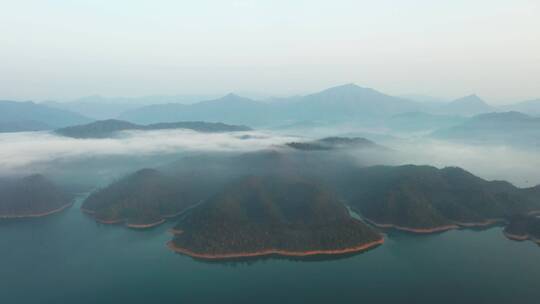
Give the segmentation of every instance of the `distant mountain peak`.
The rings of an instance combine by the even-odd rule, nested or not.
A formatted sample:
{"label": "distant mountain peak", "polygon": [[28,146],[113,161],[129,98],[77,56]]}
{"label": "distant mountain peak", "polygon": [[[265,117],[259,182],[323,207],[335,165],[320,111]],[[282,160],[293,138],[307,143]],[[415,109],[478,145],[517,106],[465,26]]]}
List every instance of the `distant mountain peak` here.
{"label": "distant mountain peak", "polygon": [[475,94],[471,94],[457,99],[450,102],[444,105],[445,114],[463,115],[468,116],[480,114],[490,112],[496,111],[496,109],[485,102],[485,101]]}
{"label": "distant mountain peak", "polygon": [[[231,92],[219,98],[214,100],[210,100],[210,102],[215,101],[240,101],[238,100],[247,101],[255,101],[251,99],[246,97],[241,96],[235,93]],[[200,103],[204,103],[208,101],[203,101]]]}
{"label": "distant mountain peak", "polygon": [[484,100],[479,97],[479,96],[475,94],[471,94],[460,98],[459,98],[451,102],[452,103],[478,103],[485,104],[487,105]]}
{"label": "distant mountain peak", "polygon": [[358,89],[363,89],[363,87],[361,87],[354,83],[348,83],[334,87],[337,88],[341,88]]}
{"label": "distant mountain peak", "polygon": [[260,102],[258,102],[249,98],[238,95],[234,93],[230,93],[222,97],[216,99],[203,101],[199,102],[194,105],[209,105],[216,106],[220,104],[224,106],[231,105],[237,105],[241,106],[250,105],[256,105]]}
{"label": "distant mountain peak", "polygon": [[226,99],[233,98],[237,99],[238,98],[244,98],[232,92],[231,92],[222,97],[222,99]]}
{"label": "distant mountain peak", "polygon": [[366,87],[362,87],[354,83],[349,83],[345,84],[329,88],[323,91],[348,91],[352,92],[365,91],[376,91],[374,90]]}

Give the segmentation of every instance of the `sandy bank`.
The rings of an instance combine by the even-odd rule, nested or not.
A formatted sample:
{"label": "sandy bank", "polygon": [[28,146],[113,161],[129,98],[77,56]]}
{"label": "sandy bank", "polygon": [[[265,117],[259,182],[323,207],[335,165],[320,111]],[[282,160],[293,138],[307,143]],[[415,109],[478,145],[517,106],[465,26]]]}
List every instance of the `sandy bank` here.
{"label": "sandy bank", "polygon": [[168,230],[168,232],[174,235],[177,235],[183,233],[183,230],[179,229],[172,228]]}
{"label": "sandy bank", "polygon": [[469,228],[472,227],[483,227],[500,224],[508,222],[506,220],[502,218],[497,218],[499,219],[490,219],[480,222],[457,222],[455,223],[461,227]]}
{"label": "sandy bank", "polygon": [[173,218],[181,214],[183,211],[174,214],[168,215],[162,215],[163,218],[158,221],[150,223],[144,224],[135,224],[131,223],[126,219],[105,220],[95,217],[96,212],[92,210],[87,209],[80,207],[81,211],[86,214],[90,216],[96,221],[103,224],[115,225],[116,224],[125,224],[127,228],[140,229],[146,229],[155,227],[160,225],[166,222],[166,219]]}
{"label": "sandy bank", "polygon": [[158,226],[164,223],[165,223],[166,220],[164,219],[161,220],[153,223],[145,224],[132,224],[128,223],[125,225],[129,228],[136,229],[146,229]]}
{"label": "sandy bank", "polygon": [[397,225],[391,224],[387,224],[379,223],[369,219],[363,218],[368,222],[373,225],[379,228],[389,228],[413,233],[424,234],[435,233],[442,232],[455,229],[466,228],[482,227],[486,227],[507,222],[503,219],[490,219],[480,222],[456,222],[453,224],[446,225],[428,228],[415,228]]}
{"label": "sandy bank", "polygon": [[540,239],[535,238],[529,235],[530,234],[519,235],[510,233],[506,231],[503,231],[503,233],[508,239],[516,241],[524,241],[529,240],[540,245]]}
{"label": "sandy bank", "polygon": [[376,222],[370,219],[364,218],[366,221],[375,226],[379,228],[390,228],[403,231],[414,233],[424,234],[441,232],[453,229],[457,229],[461,227],[459,226],[454,224],[435,227],[429,228],[414,228],[402,226],[391,224],[385,224]]}

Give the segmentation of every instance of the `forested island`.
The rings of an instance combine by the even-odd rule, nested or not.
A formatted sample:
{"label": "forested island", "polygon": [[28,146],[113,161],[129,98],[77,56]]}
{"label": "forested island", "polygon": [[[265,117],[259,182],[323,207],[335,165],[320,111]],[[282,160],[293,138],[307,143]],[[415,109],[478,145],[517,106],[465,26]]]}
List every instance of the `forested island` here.
{"label": "forested island", "polygon": [[531,189],[520,189],[507,182],[501,181],[486,181],[460,168],[450,167],[439,169],[429,166],[418,166],[408,165],[399,167],[378,166],[359,169],[356,173],[348,177],[347,187],[350,195],[350,205],[378,227],[392,228],[419,233],[429,233],[464,227],[481,227],[506,222],[513,216],[530,212],[540,210],[540,201]]}
{"label": "forested island", "polygon": [[47,216],[61,211],[69,207],[72,203],[70,197],[53,183],[42,175],[38,174],[34,174],[23,178],[4,178],[0,179],[0,219],[15,218],[26,218]]}
{"label": "forested island", "polygon": [[158,123],[146,125],[142,125],[120,120],[110,119],[108,120],[103,120],[81,125],[67,127],[55,130],[55,133],[64,136],[76,138],[106,138],[114,136],[116,132],[132,130],[147,131],[154,130],[187,129],[200,132],[229,132],[248,131],[253,129],[245,126],[235,125],[230,125],[222,123],[216,123],[197,121],[191,121],[168,123]]}
{"label": "forested island", "polygon": [[166,219],[176,216],[187,208],[197,203],[196,199],[192,196],[190,191],[176,180],[153,169],[142,169],[113,183],[108,186],[93,193],[85,200],[81,208],[86,213],[92,216],[97,222],[108,224],[125,224],[131,228],[150,228],[164,223]]}
{"label": "forested island", "polygon": [[320,139],[314,141],[298,142],[290,142],[285,145],[289,147],[297,150],[312,151],[319,151],[339,149],[356,148],[382,148],[382,147],[371,141],[367,139],[359,137],[328,137]]}
{"label": "forested island", "polygon": [[510,222],[504,229],[504,235],[512,240],[521,241],[529,240],[536,243],[540,246],[540,218],[534,215],[538,214],[536,213],[526,215],[514,217]]}
{"label": "forested island", "polygon": [[204,203],[191,210],[172,231],[175,235],[169,246],[173,251],[202,259],[224,259],[272,255],[293,256],[332,255],[358,252],[383,244],[383,237],[364,223],[350,216],[347,209],[334,194],[322,186],[303,179],[269,176],[262,177],[250,176],[233,183]]}

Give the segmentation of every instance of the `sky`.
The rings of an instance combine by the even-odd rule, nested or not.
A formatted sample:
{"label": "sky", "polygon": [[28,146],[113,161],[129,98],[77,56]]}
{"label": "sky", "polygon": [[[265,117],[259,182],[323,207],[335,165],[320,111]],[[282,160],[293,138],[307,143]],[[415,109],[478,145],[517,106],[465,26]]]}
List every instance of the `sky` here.
{"label": "sky", "polygon": [[424,0],[390,1],[337,0],[331,1],[272,0],[195,1],[169,0],[152,1],[148,0],[0,0],[0,99],[29,100],[66,100],[94,94],[109,96],[137,96],[161,94],[223,94],[231,92],[281,96],[309,93],[340,84],[353,83],[394,95],[419,94],[435,96],[449,99],[475,93],[491,103],[498,104],[540,98],[540,0],[464,0],[442,1]]}

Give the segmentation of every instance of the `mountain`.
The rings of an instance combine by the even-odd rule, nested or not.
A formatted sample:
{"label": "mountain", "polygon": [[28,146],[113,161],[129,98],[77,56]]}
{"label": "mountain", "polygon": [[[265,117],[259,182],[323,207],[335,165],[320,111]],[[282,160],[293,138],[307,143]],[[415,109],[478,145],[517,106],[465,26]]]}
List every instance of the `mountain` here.
{"label": "mountain", "polygon": [[510,105],[506,105],[501,107],[503,110],[508,111],[515,111],[531,115],[539,116],[540,114],[540,99],[538,99],[534,100],[526,101]]}
{"label": "mountain", "polygon": [[371,148],[382,148],[382,147],[367,139],[358,137],[351,138],[347,137],[327,137],[318,140],[305,142],[294,142],[286,143],[286,146],[299,150],[310,151],[330,150],[339,149],[348,149]]}
{"label": "mountain", "polygon": [[532,197],[526,190],[517,188],[509,183],[500,181],[486,181],[460,168],[451,167],[440,169],[428,166],[418,166],[408,165],[395,167],[377,166],[360,169],[352,175],[347,177],[348,181],[344,185],[348,192],[350,205],[377,226],[382,227],[391,227],[403,230],[422,233],[435,232],[462,227],[479,226],[487,226],[507,219],[518,214],[523,214],[540,209],[540,203],[539,196]]}
{"label": "mountain", "polygon": [[532,117],[522,113],[516,112],[504,112],[500,113],[492,113],[475,116],[456,126],[435,131],[432,136],[437,138],[462,142],[485,143],[490,143],[536,147],[540,147],[540,118]]}
{"label": "mountain", "polygon": [[301,121],[326,122],[338,122],[353,121],[357,123],[364,123],[368,121],[376,121],[381,118],[408,111],[416,111],[424,108],[423,104],[400,98],[390,96],[368,88],[363,88],[353,84],[349,84],[325,90],[321,92],[300,97],[296,96],[289,99],[283,99],[279,102],[260,102],[230,94],[215,100],[205,101],[189,105],[175,104],[152,105],[124,113],[119,119],[140,123],[168,122],[186,120],[221,121],[234,124],[246,124],[256,126],[289,124]]}
{"label": "mountain", "polygon": [[192,103],[207,99],[210,96],[202,95],[180,95],[172,96],[160,95],[137,97],[105,97],[97,95],[93,95],[66,102],[59,102],[49,101],[44,104],[56,108],[66,110],[99,120],[110,119],[115,118],[127,111],[131,111],[138,108],[154,104],[177,103]]}
{"label": "mountain", "polygon": [[438,111],[442,113],[442,114],[451,115],[472,116],[485,113],[493,112],[497,111],[497,109],[489,105],[484,101],[476,95],[472,95],[466,96],[450,102],[439,107],[438,106]]}
{"label": "mountain", "polygon": [[140,125],[124,121],[111,119],[109,120],[98,121],[83,125],[73,126],[55,130],[56,133],[65,136],[76,138],[105,138],[114,136],[116,132],[131,130],[142,130],[146,131],[153,130],[178,129],[187,129],[202,132],[224,132],[245,131],[249,131],[251,128],[244,126],[229,125],[221,123],[212,123],[192,121],[169,123],[159,123],[147,125]]}
{"label": "mountain", "polygon": [[0,131],[5,132],[31,131],[52,129],[90,122],[92,120],[81,115],[64,110],[57,109],[43,105],[30,102],[0,101]]}
{"label": "mountain", "polygon": [[90,215],[100,222],[108,224],[124,223],[130,228],[149,228],[163,223],[167,218],[175,216],[196,203],[196,199],[189,190],[189,188],[173,178],[152,169],[142,169],[115,182],[110,185],[91,194],[84,202],[81,208],[84,212]]}
{"label": "mountain", "polygon": [[362,222],[350,216],[346,207],[330,192],[320,185],[301,179],[291,179],[280,177],[260,177],[250,176],[233,183],[204,203],[191,210],[174,228],[175,236],[168,246],[177,252],[198,258],[211,259],[218,259],[261,256],[265,255],[304,256],[320,254],[338,254],[349,253],[367,249],[383,243],[382,236]]}
{"label": "mountain", "polygon": [[395,115],[386,120],[385,126],[395,131],[409,132],[426,131],[431,131],[442,128],[446,128],[460,124],[466,120],[464,117],[453,115],[443,115],[431,114],[423,112],[408,112]]}
{"label": "mountain", "polygon": [[54,184],[42,175],[37,174],[18,179],[0,179],[0,219],[5,218],[14,218],[39,217],[49,215],[63,210],[71,205],[71,201],[66,193],[61,190]]}

